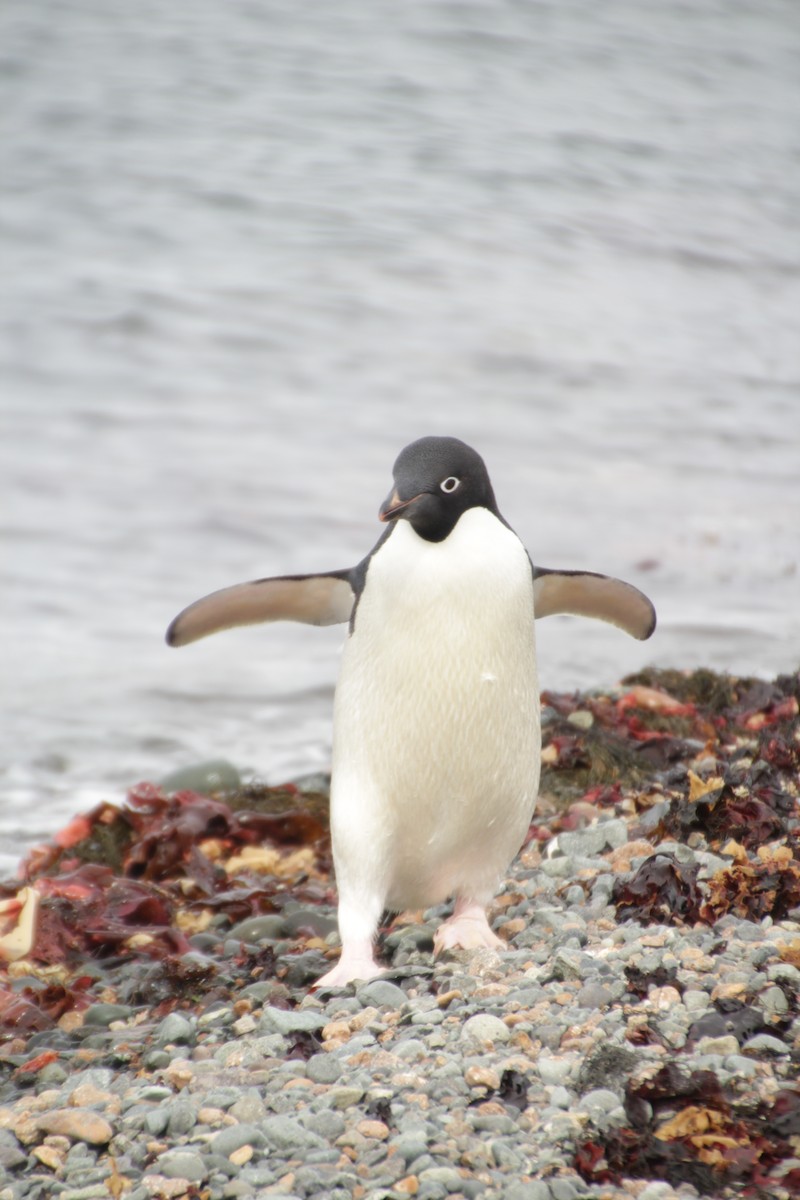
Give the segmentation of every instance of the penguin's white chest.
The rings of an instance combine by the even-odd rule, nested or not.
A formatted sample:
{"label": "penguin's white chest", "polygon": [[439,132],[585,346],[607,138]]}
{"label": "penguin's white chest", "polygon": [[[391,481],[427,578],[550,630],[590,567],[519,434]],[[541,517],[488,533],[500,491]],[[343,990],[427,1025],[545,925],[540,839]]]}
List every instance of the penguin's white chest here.
{"label": "penguin's white chest", "polygon": [[382,871],[390,906],[406,907],[437,902],[454,893],[490,894],[526,834],[537,792],[540,758],[539,703],[535,653],[532,575],[527,553],[515,535],[486,509],[468,509],[444,542],[427,543],[402,519],[370,561],[352,632],[345,648],[335,704],[332,821],[337,873]]}

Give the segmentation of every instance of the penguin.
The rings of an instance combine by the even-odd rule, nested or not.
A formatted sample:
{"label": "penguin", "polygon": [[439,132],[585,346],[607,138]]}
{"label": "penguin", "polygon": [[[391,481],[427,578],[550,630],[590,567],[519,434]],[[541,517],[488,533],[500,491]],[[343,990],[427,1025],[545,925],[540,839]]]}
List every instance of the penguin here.
{"label": "penguin", "polygon": [[355,567],[316,574],[266,578],[217,591],[184,609],[168,626],[167,643],[178,647],[227,627],[284,619],[319,625],[349,624],[334,701],[331,823],[342,955],[315,986],[333,989],[380,975],[384,969],[375,958],[375,939],[382,912],[428,907],[452,899],[454,911],[435,931],[434,951],[504,947],[489,925],[487,909],[530,824],[538,792],[541,742],[534,619],[567,612],[608,621],[641,641],[652,635],[657,620],[652,602],[631,584],[597,573],[537,567],[499,510],[485,463],[476,451],[455,437],[428,436],[405,446],[393,466],[394,487],[378,512],[386,528],[369,554]]}

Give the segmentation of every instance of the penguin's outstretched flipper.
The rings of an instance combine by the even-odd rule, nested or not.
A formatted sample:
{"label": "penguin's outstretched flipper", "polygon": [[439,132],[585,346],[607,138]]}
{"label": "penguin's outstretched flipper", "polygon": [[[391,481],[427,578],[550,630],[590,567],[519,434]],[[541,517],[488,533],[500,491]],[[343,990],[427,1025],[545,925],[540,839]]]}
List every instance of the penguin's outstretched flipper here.
{"label": "penguin's outstretched flipper", "polygon": [[348,622],[352,613],[355,597],[349,569],[322,574],[275,577],[239,584],[216,591],[188,606],[171,623],[166,634],[166,642],[172,646],[181,646],[222,630],[239,626],[282,620],[288,620],[320,626]]}
{"label": "penguin's outstretched flipper", "polygon": [[577,571],[565,571],[534,567],[534,610],[536,619],[561,613],[599,619],[617,626],[636,639],[645,640],[651,636],[656,626],[656,615],[654,607],[648,598],[635,587],[618,579],[600,574]]}

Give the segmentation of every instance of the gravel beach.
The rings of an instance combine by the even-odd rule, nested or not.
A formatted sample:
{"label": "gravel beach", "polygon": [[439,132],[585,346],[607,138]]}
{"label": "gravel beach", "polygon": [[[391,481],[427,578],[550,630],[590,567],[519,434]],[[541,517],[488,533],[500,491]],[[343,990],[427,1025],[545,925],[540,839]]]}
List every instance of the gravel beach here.
{"label": "gravel beach", "polygon": [[669,671],[629,680],[614,694],[544,695],[544,779],[536,820],[495,901],[492,924],[509,949],[432,959],[432,933],[445,908],[399,916],[381,931],[386,977],[334,994],[311,987],[338,950],[322,777],[287,789],[246,788],[204,797],[201,770],[163,788],[140,784],[122,806],[102,805],[34,852],[2,890],[0,996],[0,1200],[185,1197],[476,1198],[550,1200],[732,1196],[787,1198],[800,1194],[800,862],[798,675],[762,681]]}

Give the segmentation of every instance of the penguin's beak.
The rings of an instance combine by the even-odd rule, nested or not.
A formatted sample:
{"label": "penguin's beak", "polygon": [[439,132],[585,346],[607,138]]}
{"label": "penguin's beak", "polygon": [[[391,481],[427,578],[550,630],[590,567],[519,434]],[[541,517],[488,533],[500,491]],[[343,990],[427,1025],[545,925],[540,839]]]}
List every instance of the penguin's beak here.
{"label": "penguin's beak", "polygon": [[406,500],[402,500],[395,488],[379,509],[379,519],[383,522],[388,522],[393,520],[400,516],[415,500],[419,499],[418,494]]}

